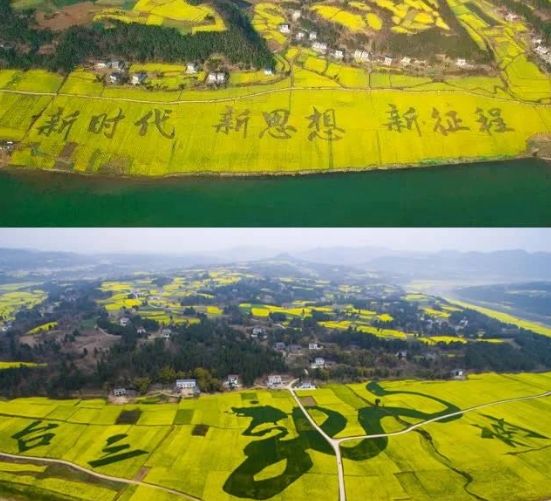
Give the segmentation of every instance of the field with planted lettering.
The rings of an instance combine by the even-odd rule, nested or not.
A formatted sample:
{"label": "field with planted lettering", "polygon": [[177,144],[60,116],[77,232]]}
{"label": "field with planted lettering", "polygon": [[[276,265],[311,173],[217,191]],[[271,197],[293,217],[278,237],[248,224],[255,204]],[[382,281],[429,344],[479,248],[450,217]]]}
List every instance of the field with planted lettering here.
{"label": "field with planted lettering", "polygon": [[[0,70],[0,140],[17,142],[8,164],[15,167],[118,176],[154,176],[212,174],[274,174],[361,170],[504,159],[530,155],[551,134],[551,78],[528,53],[527,28],[521,21],[506,22],[488,2],[478,1],[476,9],[459,0],[449,3],[458,21],[481,47],[491,48],[498,74],[438,75],[414,73],[403,68],[344,63],[305,47],[289,44],[288,36],[278,28],[285,20],[285,12],[278,3],[260,2],[254,8],[252,23],[262,36],[275,45],[278,63],[274,74],[247,70],[230,70],[228,85],[214,90],[205,85],[206,71],[187,75],[184,65],[149,63],[132,65],[131,72],[147,72],[148,86],[106,85],[89,70],[78,69],[66,77],[41,70]],[[353,30],[377,30],[381,21],[372,9],[383,9],[392,14],[392,31],[404,35],[421,32],[433,25],[443,32],[450,29],[429,1],[416,3],[352,2],[348,8],[325,2],[312,5],[312,10],[320,16]],[[131,8],[141,22],[151,23],[171,11],[175,23],[213,18],[206,5],[181,5],[175,10],[168,4],[141,0]]]}
{"label": "field with planted lettering", "polygon": [[[314,429],[288,390],[253,389],[182,400],[178,403],[147,403],[146,399],[117,405],[100,400],[58,400],[42,398],[23,398],[0,401],[0,493],[94,500],[195,499],[210,501],[237,499],[338,499],[338,483],[335,456],[327,441]],[[432,382],[412,381],[386,381],[344,385],[330,385],[314,390],[296,390],[310,416],[326,434],[339,440],[344,463],[346,500],[359,501],[369,493],[370,499],[386,500],[409,497],[418,500],[483,498],[520,500],[545,498],[551,494],[549,471],[551,428],[543,416],[550,412],[549,397],[544,396],[551,386],[551,374],[484,374],[471,376],[465,381]],[[405,432],[414,423],[421,426]],[[365,437],[379,433],[378,439]]]}
{"label": "field with planted lettering", "polygon": [[[511,157],[526,154],[528,139],[551,130],[551,106],[494,98],[441,87],[439,91],[425,93],[420,89],[397,92],[389,90],[366,91],[337,89],[330,80],[327,90],[280,90],[247,97],[230,90],[208,96],[218,102],[184,102],[169,105],[145,91],[125,89],[125,97],[90,98],[82,96],[34,97],[0,93],[0,129],[2,137],[22,140],[10,162],[17,166],[94,174],[133,175],[154,175],[213,173],[283,173],[360,169]],[[447,133],[452,115],[459,130]],[[208,152],[204,144],[211,144]]]}

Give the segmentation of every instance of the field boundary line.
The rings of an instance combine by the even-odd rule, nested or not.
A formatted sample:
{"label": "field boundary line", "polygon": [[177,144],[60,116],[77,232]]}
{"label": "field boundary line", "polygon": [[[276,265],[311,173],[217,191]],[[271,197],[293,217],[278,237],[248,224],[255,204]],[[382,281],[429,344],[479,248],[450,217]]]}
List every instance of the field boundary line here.
{"label": "field boundary line", "polygon": [[379,88],[375,89],[360,87],[336,87],[324,86],[318,87],[302,86],[267,90],[229,97],[224,97],[209,99],[194,99],[152,100],[105,96],[95,96],[61,92],[48,92],[26,91],[11,89],[0,89],[0,93],[35,96],[42,97],[57,97],[80,98],[91,100],[127,102],[140,104],[163,105],[198,104],[204,103],[211,104],[232,102],[273,94],[297,91],[328,91],[351,92],[364,92],[368,93],[389,92],[397,93],[408,92],[420,94],[451,94],[461,92],[465,94],[492,99],[497,101],[527,105],[538,107],[549,108],[551,105],[535,101],[526,100],[515,97],[507,98],[499,96],[490,96],[464,89],[460,90],[454,88],[433,90],[413,90],[401,88]]}
{"label": "field boundary line", "polygon": [[155,489],[193,501],[202,501],[202,499],[180,491],[167,487],[147,482],[130,479],[99,473],[79,465],[66,460],[60,459],[36,456],[29,456],[13,454],[4,452],[0,452],[0,459],[3,458],[21,460],[29,462],[33,462],[56,464],[61,464],[101,479],[131,485],[143,486]]}

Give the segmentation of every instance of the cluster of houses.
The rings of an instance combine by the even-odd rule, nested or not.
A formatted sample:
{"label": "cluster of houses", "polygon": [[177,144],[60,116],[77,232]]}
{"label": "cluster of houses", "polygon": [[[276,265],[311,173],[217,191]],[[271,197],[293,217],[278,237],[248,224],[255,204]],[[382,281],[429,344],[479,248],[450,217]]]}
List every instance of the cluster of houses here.
{"label": "cluster of houses", "polygon": [[531,40],[533,49],[536,54],[546,63],[551,66],[551,48],[546,46],[542,38],[537,37],[533,37]]}
{"label": "cluster of houses", "polygon": [[[173,393],[178,396],[189,397],[195,397],[200,395],[200,390],[196,379],[192,378],[186,379],[176,379],[172,388]],[[231,390],[237,390],[243,387],[239,376],[240,375],[232,374],[227,376],[227,377],[223,384],[224,388]],[[125,387],[115,387],[112,391],[112,396],[117,397],[133,397],[137,395],[136,391]],[[281,376],[279,376],[280,380],[281,385]]]}
{"label": "cluster of houses", "polygon": [[[277,351],[281,352],[294,353],[300,353],[303,349],[301,345],[293,344],[288,345],[284,342],[276,342],[273,347]],[[323,346],[316,342],[311,342],[313,343],[309,343],[308,348],[309,351],[315,351],[323,349]]]}
{"label": "cluster of houses", "polygon": [[[145,84],[149,76],[147,72],[141,71],[131,73],[125,61],[114,59],[109,61],[98,61],[93,66],[94,70],[104,75],[106,82],[114,85],[118,85],[128,83],[134,86],[137,86]],[[207,74],[205,82],[210,86],[218,86],[225,85],[228,81],[228,73],[221,71],[214,71]],[[187,63],[184,73],[188,75],[196,75],[201,69],[197,63]]]}
{"label": "cluster of houses", "polygon": [[[330,48],[327,43],[319,40],[317,32],[313,31],[306,31],[298,30],[294,37],[295,41],[302,44],[309,44],[312,50],[321,55],[328,56],[338,61],[343,61],[345,58],[350,61],[359,64],[371,63],[377,65],[388,67],[423,67],[427,65],[427,61],[422,59],[417,59],[406,56],[400,58],[396,58],[389,56],[377,56],[369,53],[367,50],[359,48],[347,55],[343,48]],[[456,58],[455,65],[459,68],[469,68],[473,66],[465,58]],[[284,34],[292,34],[292,24],[284,23],[279,25],[279,31]],[[292,20],[297,21],[301,16],[301,12],[297,10],[291,13]]]}

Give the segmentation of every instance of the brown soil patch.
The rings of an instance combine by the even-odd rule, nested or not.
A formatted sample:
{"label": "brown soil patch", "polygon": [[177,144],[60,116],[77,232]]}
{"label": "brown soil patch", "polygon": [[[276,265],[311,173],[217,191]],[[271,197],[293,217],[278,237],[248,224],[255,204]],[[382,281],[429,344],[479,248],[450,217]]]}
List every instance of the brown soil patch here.
{"label": "brown soil patch", "polygon": [[37,12],[36,17],[37,22],[40,27],[49,29],[55,31],[61,31],[73,26],[89,24],[93,19],[95,13],[102,9],[100,6],[96,6],[93,2],[88,1],[72,5],[67,6],[53,13],[41,12]]}
{"label": "brown soil patch", "polygon": [[314,397],[312,396],[306,396],[302,397],[299,397],[300,400],[302,404],[306,407],[313,407],[317,406],[317,403]]}

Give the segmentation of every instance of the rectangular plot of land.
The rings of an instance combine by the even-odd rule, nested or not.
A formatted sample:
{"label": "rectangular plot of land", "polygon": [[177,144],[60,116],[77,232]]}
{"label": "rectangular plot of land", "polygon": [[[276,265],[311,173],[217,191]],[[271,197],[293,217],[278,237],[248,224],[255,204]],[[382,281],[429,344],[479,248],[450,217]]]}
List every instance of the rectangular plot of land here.
{"label": "rectangular plot of land", "polygon": [[194,410],[192,409],[178,409],[173,423],[176,425],[184,425],[191,424],[192,418],[193,418]]}
{"label": "rectangular plot of land", "polygon": [[257,394],[256,392],[243,392],[245,393],[241,393],[241,399],[244,400],[256,400],[258,399]]}
{"label": "rectangular plot of land", "polygon": [[207,433],[209,429],[209,426],[204,424],[198,424],[194,426],[192,431],[192,435],[197,436],[206,436]]}
{"label": "rectangular plot of land", "polygon": [[141,416],[142,412],[140,409],[133,409],[131,410],[123,410],[119,415],[116,421],[116,424],[135,424]]}
{"label": "rectangular plot of land", "polygon": [[307,407],[310,407],[317,406],[317,403],[314,397],[312,396],[302,396],[304,397],[300,397],[300,400],[303,405]]}

